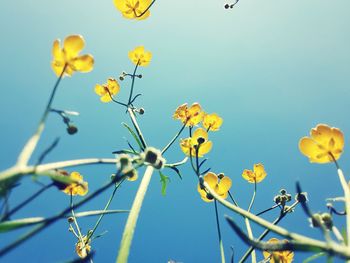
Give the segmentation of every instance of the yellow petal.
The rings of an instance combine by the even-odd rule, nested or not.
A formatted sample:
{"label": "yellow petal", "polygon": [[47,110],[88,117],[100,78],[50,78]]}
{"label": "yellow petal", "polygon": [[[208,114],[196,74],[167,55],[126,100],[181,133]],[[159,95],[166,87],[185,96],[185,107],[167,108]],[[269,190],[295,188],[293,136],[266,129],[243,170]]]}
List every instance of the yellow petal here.
{"label": "yellow petal", "polygon": [[221,195],[222,195],[228,192],[232,185],[232,182],[230,178],[226,176],[224,176],[220,181],[218,185],[218,194]]}
{"label": "yellow petal", "polygon": [[218,178],[216,174],[212,172],[208,172],[203,178],[205,182],[207,182],[211,189],[215,190],[215,188],[218,183]]}
{"label": "yellow petal", "polygon": [[60,76],[61,75],[64,68],[64,62],[62,63],[59,61],[52,61],[51,65],[53,70],[56,75],[56,76]]}
{"label": "yellow petal", "polygon": [[250,183],[255,183],[255,175],[253,171],[246,169],[245,169],[242,174],[242,177]]}
{"label": "yellow petal", "polygon": [[206,130],[214,131],[218,131],[221,126],[224,120],[215,113],[212,114],[205,114],[205,116],[203,118],[203,125]]}
{"label": "yellow petal", "polygon": [[107,92],[106,93],[105,87],[99,84],[98,83],[95,87],[95,93],[100,96],[104,96]]}
{"label": "yellow petal", "polygon": [[[189,156],[190,155],[191,147],[192,149],[191,142],[191,138],[187,138],[185,139],[181,139],[180,142],[180,147],[183,152],[187,155]],[[192,154],[193,156],[193,153]]]}
{"label": "yellow petal", "polygon": [[203,157],[203,155],[207,154],[209,151],[210,153],[210,151],[212,147],[212,143],[211,141],[207,141],[200,145],[198,153],[198,157]]}
{"label": "yellow petal", "polygon": [[341,130],[337,128],[332,128],[332,138],[333,138],[335,142],[334,149],[338,149],[343,150],[344,146],[344,136]]}
{"label": "yellow petal", "polygon": [[63,48],[64,51],[67,59],[69,60],[77,57],[79,53],[84,47],[85,44],[84,41],[83,37],[80,35],[71,35],[67,37],[66,37],[64,41]]}
{"label": "yellow petal", "polygon": [[111,78],[110,77],[107,81],[107,85],[108,89],[112,95],[116,95],[120,91],[120,87],[118,83],[115,79]]}
{"label": "yellow petal", "polygon": [[302,154],[303,154],[309,158],[311,162],[318,162],[316,157],[327,152],[324,150],[320,149],[319,145],[312,139],[307,137],[303,137],[299,142],[299,148]]}
{"label": "yellow petal", "polygon": [[202,128],[197,128],[193,134],[192,137],[196,142],[198,138],[204,138],[202,139],[206,140],[208,139],[208,135],[206,131],[207,130],[205,130]]}
{"label": "yellow petal", "polygon": [[89,72],[93,69],[94,61],[93,57],[91,55],[87,54],[87,55],[80,56],[71,61],[70,64],[74,69],[75,71],[79,71],[84,73]]}
{"label": "yellow petal", "polygon": [[112,100],[111,96],[107,93],[100,98],[101,102],[107,103],[112,101]]}
{"label": "yellow petal", "polygon": [[266,176],[267,174],[265,170],[264,171],[264,167],[263,164],[259,163],[260,164],[254,164],[253,171],[254,171],[256,183],[258,183],[262,181]]}

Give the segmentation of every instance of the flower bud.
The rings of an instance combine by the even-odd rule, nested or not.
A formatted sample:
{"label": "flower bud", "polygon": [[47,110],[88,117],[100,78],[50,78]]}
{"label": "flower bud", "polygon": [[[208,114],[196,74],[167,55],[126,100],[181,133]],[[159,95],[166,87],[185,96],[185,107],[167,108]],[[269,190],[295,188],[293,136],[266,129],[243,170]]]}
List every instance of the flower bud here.
{"label": "flower bud", "polygon": [[73,223],[74,222],[74,218],[72,217],[68,217],[67,221],[69,222],[67,223]]}
{"label": "flower bud", "polygon": [[301,192],[303,193],[300,193],[295,196],[295,200],[301,203],[306,203],[308,201],[307,194],[306,192]]}
{"label": "flower bud", "polygon": [[71,135],[72,135],[78,132],[78,128],[77,127],[73,125],[69,125],[67,128],[67,133]]}

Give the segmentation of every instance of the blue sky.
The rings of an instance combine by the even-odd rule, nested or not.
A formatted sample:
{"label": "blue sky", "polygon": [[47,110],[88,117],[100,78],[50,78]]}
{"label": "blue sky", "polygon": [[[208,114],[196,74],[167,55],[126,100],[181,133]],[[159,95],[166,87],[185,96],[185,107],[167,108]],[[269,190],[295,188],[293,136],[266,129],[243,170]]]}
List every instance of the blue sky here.
{"label": "blue sky", "polygon": [[[216,112],[225,119],[221,130],[210,137],[214,145],[207,162],[214,172],[225,172],[233,181],[232,192],[242,206],[247,206],[253,189],[241,177],[242,171],[262,161],[269,176],[258,186],[258,196],[252,211],[257,212],[272,205],[272,198],[282,187],[295,194],[295,183],[298,179],[309,194],[311,208],[315,211],[325,211],[325,198],[342,195],[334,166],[312,164],[298,151],[298,140],[319,123],[325,123],[339,128],[344,132],[346,145],[340,164],[347,176],[350,172],[348,146],[349,122],[349,49],[350,39],[348,11],[350,4],[347,0],[331,1],[254,1],[242,0],[233,10],[224,10],[225,1],[157,1],[151,11],[151,17],[144,21],[124,20],[111,1],[3,1],[0,5],[0,58],[1,98],[0,169],[5,169],[14,163],[21,148],[35,129],[56,78],[50,67],[52,42],[57,38],[63,39],[70,34],[82,34],[86,42],[84,53],[92,53],[95,59],[95,69],[89,74],[78,74],[63,80],[54,103],[55,108],[79,111],[81,116],[73,118],[80,131],[76,136],[68,136],[60,119],[53,115],[49,117],[47,127],[33,160],[58,136],[62,139],[57,148],[48,156],[47,161],[53,161],[92,157],[113,157],[111,152],[125,147],[128,134],[120,122],[129,121],[122,108],[112,104],[102,105],[93,90],[96,83],[104,83],[108,77],[118,77],[122,70],[131,71],[133,67],[126,54],[135,47],[141,45],[154,54],[150,67],[140,69],[144,77],[136,83],[136,91],[143,94],[136,105],[146,109],[146,113],[139,121],[149,144],[162,148],[180,127],[180,123],[172,119],[172,114],[178,105],[198,101],[207,112]],[[172,178],[166,196],[160,195],[159,174],[154,174],[138,223],[129,262],[165,262],[170,259],[182,262],[219,262],[219,253],[213,204],[205,204],[198,195],[196,177],[187,165],[182,168],[183,181],[170,171],[163,171]],[[30,258],[32,262],[59,262],[73,257],[75,240],[67,230],[68,225],[63,219],[3,258],[5,262],[16,262]],[[108,234],[92,243],[96,251],[96,262],[114,262],[127,215],[112,215],[104,218],[100,231],[108,230]],[[69,198],[53,188],[27,208],[18,213],[15,218],[52,215],[69,204]],[[115,167],[106,165],[78,168],[94,190],[107,181]],[[299,207],[281,225],[295,231],[320,238],[318,231],[309,228],[306,218]],[[114,209],[126,209],[130,207],[138,185],[138,181],[126,183],[118,192],[112,205]],[[230,257],[230,246],[234,247],[237,259],[246,249],[221,217],[226,256]],[[11,203],[18,203],[39,187],[26,177],[11,196]],[[81,209],[101,209],[111,193],[107,192]],[[165,156],[169,162],[180,161],[183,156],[177,144]],[[130,82],[121,82],[120,99],[126,99]],[[95,218],[80,220],[84,230],[91,228]],[[22,230],[3,236],[13,241]],[[221,214],[233,214],[221,206]],[[307,256],[299,253],[296,263]],[[337,224],[344,225],[343,219],[336,219]],[[243,222],[238,216],[234,216],[244,227]],[[272,214],[266,217],[272,220],[276,215]],[[257,235],[261,230],[254,226]]]}

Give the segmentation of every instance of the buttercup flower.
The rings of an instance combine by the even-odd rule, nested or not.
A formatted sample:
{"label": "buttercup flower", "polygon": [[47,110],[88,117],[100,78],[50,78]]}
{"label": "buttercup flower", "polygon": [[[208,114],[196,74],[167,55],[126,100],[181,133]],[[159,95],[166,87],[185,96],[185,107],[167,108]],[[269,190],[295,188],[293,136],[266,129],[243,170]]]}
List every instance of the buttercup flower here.
{"label": "buttercup flower", "polygon": [[80,240],[75,244],[75,248],[77,255],[81,258],[86,258],[88,254],[89,254],[91,250],[91,246],[90,245],[91,240],[90,238],[87,242],[87,236],[83,236],[82,241]]}
{"label": "buttercup flower", "polygon": [[127,18],[128,19],[135,19],[140,20],[148,18],[150,15],[150,10],[147,10],[141,17],[141,15],[150,5],[152,1],[150,0],[114,0],[114,4],[117,9],[122,13],[123,17]]}
{"label": "buttercup flower", "polygon": [[82,184],[72,183],[68,185],[64,185],[61,190],[65,193],[69,195],[78,195],[85,196],[88,191],[88,183],[84,181],[82,175],[79,174],[81,173],[76,172],[72,172],[69,176],[70,178],[78,181],[82,181]]}
{"label": "buttercup flower", "polygon": [[195,157],[196,155],[196,150],[199,146],[198,153],[198,157],[203,157],[203,155],[208,153],[211,150],[212,146],[212,142],[208,140],[208,135],[206,131],[202,128],[198,128],[193,134],[192,137],[187,138],[180,141],[180,145],[181,149],[186,155],[190,156],[190,155]]}
{"label": "buttercup flower", "polygon": [[112,101],[112,98],[110,98],[120,92],[120,87],[118,83],[115,79],[111,78],[110,77],[107,81],[107,83],[100,85],[101,84],[97,84],[95,87],[95,93],[100,96],[101,96],[100,100],[105,103]]}
{"label": "buttercup flower", "polygon": [[145,50],[143,46],[138,46],[140,47],[137,47],[133,50],[128,53],[128,56],[130,60],[131,60],[133,64],[141,66],[148,66],[152,58],[152,53],[148,51]]}
{"label": "buttercup flower", "polygon": [[332,127],[332,128],[325,124],[318,124],[315,128],[311,129],[310,133],[310,137],[303,137],[299,142],[299,148],[302,153],[309,158],[310,162],[321,163],[325,163],[332,162],[334,157],[335,161],[339,159],[343,151],[344,145],[344,137],[342,132],[337,128]]}
{"label": "buttercup flower", "polygon": [[[288,263],[292,262],[294,257],[294,253],[291,251],[285,250],[287,251],[274,251],[271,253],[267,251],[263,251],[264,258],[269,260],[270,263],[280,262],[281,263]],[[266,242],[271,243],[275,243],[279,242],[279,240],[275,238],[272,238],[268,241]],[[288,242],[288,240],[283,240],[283,242]]]}
{"label": "buttercup flower", "polygon": [[[225,199],[227,198],[229,189],[231,188],[232,182],[230,178],[226,176],[223,176],[220,180],[218,177],[215,173],[211,172],[208,172],[203,178],[205,182],[209,184],[210,188],[214,190],[219,196]],[[212,202],[213,200],[212,198],[208,198],[208,195],[206,191],[202,189],[201,188],[200,184],[199,183],[197,189],[202,199],[207,202]]]}
{"label": "buttercup flower", "polygon": [[53,44],[52,54],[53,54],[52,68],[56,75],[59,76],[61,75],[64,68],[65,68],[63,75],[71,76],[75,71],[86,72],[90,72],[93,68],[94,60],[91,54],[83,55],[79,56],[79,52],[84,48],[85,43],[83,37],[79,35],[71,35],[66,37],[63,43],[63,48],[60,47],[60,40],[55,40]]}
{"label": "buttercup flower", "polygon": [[211,113],[213,114],[204,114],[203,121],[202,123],[205,129],[212,131],[218,131],[224,120],[215,113]]}
{"label": "buttercup flower", "polygon": [[259,163],[258,164],[254,164],[253,171],[251,170],[245,169],[242,174],[242,177],[250,183],[258,183],[262,181],[266,176],[267,174],[264,168],[263,164]]}
{"label": "buttercup flower", "polygon": [[184,104],[183,104],[178,107],[173,115],[173,118],[180,120],[184,125],[186,122],[186,126],[192,126],[196,125],[201,122],[203,118],[203,114],[204,114],[201,107],[199,103],[193,103],[191,107],[188,108],[187,103],[186,103]]}

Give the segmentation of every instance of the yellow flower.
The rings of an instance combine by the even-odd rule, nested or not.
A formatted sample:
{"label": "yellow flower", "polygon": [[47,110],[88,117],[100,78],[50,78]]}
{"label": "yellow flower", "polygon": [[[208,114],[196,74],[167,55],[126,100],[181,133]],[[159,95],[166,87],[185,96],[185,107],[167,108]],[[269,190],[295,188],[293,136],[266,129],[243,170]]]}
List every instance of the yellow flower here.
{"label": "yellow flower", "polygon": [[107,81],[107,83],[100,85],[101,84],[97,84],[95,87],[95,93],[100,96],[101,96],[100,100],[105,103],[112,101],[112,96],[116,95],[120,91],[120,87],[118,83],[115,79],[111,78],[110,77]]}
{"label": "yellow flower", "polygon": [[212,142],[208,140],[208,135],[206,131],[202,128],[198,128],[193,134],[192,137],[187,138],[180,141],[180,145],[181,149],[186,155],[190,156],[190,155],[195,157],[196,155],[196,150],[199,146],[198,153],[198,157],[203,157],[203,155],[208,153],[211,150],[212,146]]}
{"label": "yellow flower", "polygon": [[262,181],[266,176],[267,174],[264,168],[263,164],[259,163],[258,164],[254,164],[253,171],[251,170],[245,169],[242,174],[242,177],[250,183],[258,183]]}
{"label": "yellow flower", "polygon": [[205,129],[212,131],[218,131],[224,120],[215,113],[211,113],[213,114],[205,114],[203,118],[203,122],[202,122]]}
{"label": "yellow flower", "polygon": [[152,53],[148,51],[145,50],[143,46],[138,46],[140,47],[137,47],[133,50],[128,53],[128,56],[131,61],[136,65],[143,66],[148,66],[152,58]]}
{"label": "yellow flower", "polygon": [[83,182],[79,184],[75,183],[72,183],[68,185],[64,186],[66,187],[62,189],[63,192],[69,195],[78,195],[85,196],[88,191],[88,183],[84,181],[82,175],[79,174],[81,173],[76,172],[72,172],[69,176],[70,178],[78,181],[82,181]]}
{"label": "yellow flower", "polygon": [[116,8],[120,11],[125,18],[130,19],[135,19],[140,20],[148,18],[150,15],[150,10],[147,10],[141,17],[140,15],[150,6],[151,2],[151,0],[114,0],[114,4]]}
{"label": "yellow flower", "polygon": [[81,258],[86,258],[89,253],[90,253],[91,249],[90,242],[91,244],[91,240],[90,238],[87,242],[87,236],[83,236],[82,241],[80,240],[75,244],[75,248],[77,255]]}
{"label": "yellow flower", "polygon": [[52,53],[53,55],[52,68],[56,75],[59,76],[61,75],[65,66],[64,75],[70,76],[76,71],[85,72],[90,72],[93,68],[94,60],[91,54],[83,55],[79,56],[79,52],[84,48],[85,43],[83,37],[79,35],[71,35],[66,37],[63,44],[63,48],[60,47],[60,40],[58,39],[54,41],[53,46]]}
{"label": "yellow flower", "polygon": [[338,128],[330,127],[324,124],[318,124],[315,128],[311,129],[310,133],[310,137],[303,137],[299,142],[299,148],[302,153],[309,158],[310,162],[321,163],[326,163],[334,161],[333,159],[338,160],[343,152],[344,144],[344,137],[342,132]]}
{"label": "yellow flower", "polygon": [[[218,195],[224,199],[226,199],[227,198],[229,189],[231,188],[232,182],[230,178],[226,176],[223,176],[220,180],[218,177],[215,173],[211,172],[208,172],[203,178],[205,182],[209,184],[210,188],[214,190]],[[206,191],[202,189],[201,188],[199,183],[197,189],[202,199],[207,202],[213,202],[213,198],[209,199]]]}
{"label": "yellow flower", "polygon": [[[292,262],[294,257],[294,253],[291,251],[285,250],[287,251],[274,251],[271,253],[267,251],[263,251],[264,258],[266,259],[270,259],[269,262],[272,263],[278,262],[281,263],[288,263]],[[275,243],[279,242],[279,240],[275,238],[272,238],[268,241],[266,242],[271,243]],[[288,242],[288,240],[283,240],[283,242]]]}
{"label": "yellow flower", "polygon": [[186,122],[186,126],[192,126],[196,125],[202,121],[204,113],[203,112],[201,107],[199,103],[193,103],[191,107],[189,108],[187,107],[187,103],[180,105],[176,110],[172,117],[175,119],[179,119],[184,125]]}

